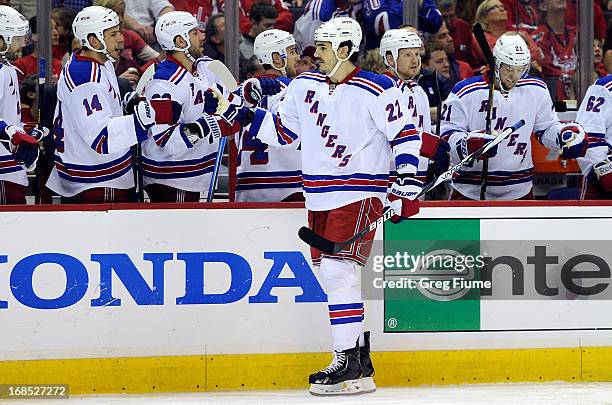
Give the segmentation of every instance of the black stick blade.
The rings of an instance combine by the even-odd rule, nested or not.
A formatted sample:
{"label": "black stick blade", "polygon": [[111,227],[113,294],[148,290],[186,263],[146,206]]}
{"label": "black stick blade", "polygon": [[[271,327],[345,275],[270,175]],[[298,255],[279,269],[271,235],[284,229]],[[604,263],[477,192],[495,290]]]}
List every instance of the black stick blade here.
{"label": "black stick blade", "polygon": [[328,254],[332,254],[336,253],[334,248],[335,242],[329,240],[321,236],[316,233],[311,229],[307,227],[301,227],[298,232],[298,235],[300,239],[310,246],[321,251],[322,252]]}

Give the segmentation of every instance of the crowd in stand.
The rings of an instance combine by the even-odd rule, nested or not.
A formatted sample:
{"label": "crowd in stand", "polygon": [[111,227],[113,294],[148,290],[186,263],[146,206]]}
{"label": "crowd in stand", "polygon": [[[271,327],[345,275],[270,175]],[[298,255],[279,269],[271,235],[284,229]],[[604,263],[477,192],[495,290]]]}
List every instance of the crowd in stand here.
{"label": "crowd in stand", "polygon": [[[472,33],[473,23],[481,23],[491,48],[503,33],[513,29],[518,32],[527,44],[531,53],[530,75],[541,77],[548,85],[553,100],[576,99],[576,72],[579,67],[578,53],[577,2],[573,0],[419,0],[418,26],[414,27],[423,40],[421,72],[414,78],[427,94],[434,119],[434,108],[447,97],[456,82],[482,73],[486,61]],[[52,75],[55,82],[72,53],[80,47],[72,31],[72,23],[77,13],[86,6],[97,5],[113,9],[121,18],[124,41],[119,60],[114,65],[122,92],[133,91],[140,77],[150,64],[165,60],[165,53],[156,41],[154,30],[156,21],[164,14],[175,10],[188,12],[196,16],[205,37],[204,55],[223,62],[226,54],[224,0],[52,0],[53,9],[51,15]],[[314,31],[324,22],[338,16],[350,16],[361,23],[365,37],[363,55],[358,63],[365,69],[384,74],[388,70],[377,48],[385,31],[403,26],[403,0],[240,0],[240,81],[260,75],[265,70],[254,54],[254,40],[260,33],[275,28],[294,34],[300,55],[295,74],[317,69],[317,61],[314,55]],[[35,89],[37,70],[36,0],[0,0],[0,4],[13,7],[29,18],[33,43],[23,50],[21,57],[10,62],[18,69],[21,90],[22,122],[34,124],[39,120]],[[612,73],[612,0],[594,0],[594,53],[593,80]],[[43,111],[46,126],[52,129],[53,110]],[[43,196],[41,201],[49,201],[50,196],[42,182],[37,194]],[[55,106],[54,94],[46,95],[45,106]],[[36,174],[44,177],[48,171],[43,169]]]}

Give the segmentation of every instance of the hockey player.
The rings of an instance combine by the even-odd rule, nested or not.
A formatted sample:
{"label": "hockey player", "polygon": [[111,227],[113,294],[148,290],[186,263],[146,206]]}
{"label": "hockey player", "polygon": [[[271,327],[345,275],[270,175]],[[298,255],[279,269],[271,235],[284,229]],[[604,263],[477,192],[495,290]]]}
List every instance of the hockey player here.
{"label": "hockey player", "polygon": [[[401,100],[401,91],[389,77],[360,70],[354,64],[362,37],[360,25],[350,17],[339,17],[322,24],[315,33],[316,55],[320,60],[320,73],[309,72],[299,75],[288,85],[277,115],[256,108],[250,128],[251,133],[263,142],[272,145],[297,147],[301,144],[303,181],[309,225],[317,233],[333,240],[345,240],[353,236],[356,229],[360,229],[382,214],[389,178],[389,161],[393,150],[398,176],[388,196],[398,214],[393,220],[405,219],[418,211],[418,201],[411,201],[421,189],[421,183],[414,178],[417,169],[420,139]],[[328,255],[311,248],[313,264],[318,265],[321,282],[327,294],[335,358],[328,367],[310,376],[311,392],[315,394],[341,394],[374,391],[373,368],[369,356],[369,337],[363,330],[364,307],[358,282],[360,269],[368,260],[374,235],[370,234],[338,254]]]}
{"label": "hockey player", "polygon": [[152,202],[198,202],[200,198],[200,191],[207,190],[210,183],[221,131],[233,131],[224,121],[204,114],[204,92],[216,83],[209,83],[209,77],[203,74],[198,76],[196,66],[203,68],[205,61],[195,64],[195,60],[202,57],[204,39],[195,17],[187,12],[176,11],[162,15],[156,23],[155,32],[158,43],[167,53],[167,58],[159,64],[151,81],[146,84],[145,94],[148,99],[163,97],[177,101],[181,107],[181,116],[178,125],[155,125],[152,130],[152,137],[143,143],[142,167],[145,189]]}
{"label": "hockey player", "polygon": [[[301,156],[299,150],[284,149],[264,144],[245,130],[237,140],[238,150],[238,157],[236,191],[236,201],[278,202],[283,201],[303,201],[302,189]],[[284,98],[284,90],[291,80],[287,76],[295,76],[296,66],[300,58],[295,48],[295,40],[292,35],[284,31],[274,29],[261,33],[256,37],[254,47],[255,54],[265,69],[264,73],[260,77],[277,78],[281,84],[283,91],[273,96],[265,97],[258,105],[276,115]]]}
{"label": "hockey player", "polygon": [[[236,125],[230,125],[227,120],[204,113],[204,94],[208,88],[213,87],[228,96],[233,89],[225,89],[206,67],[210,59],[202,57],[204,39],[195,17],[187,12],[176,11],[163,15],[156,23],[156,37],[161,46],[168,54],[167,58],[159,64],[153,78],[145,87],[145,94],[148,100],[164,98],[176,101],[181,107],[179,125],[157,125],[152,130],[153,136],[143,144],[143,171],[145,188],[152,202],[199,202],[201,191],[208,190],[212,177],[220,136],[232,135],[240,128]],[[244,84],[257,93],[261,82],[254,79]],[[240,97],[232,95],[234,99],[241,101]],[[247,90],[246,97],[251,94]]]}
{"label": "hockey player", "polygon": [[83,49],[74,53],[60,75],[57,92],[58,101],[54,119],[54,132],[56,145],[55,164],[46,186],[63,197],[63,202],[74,203],[96,203],[127,202],[133,199],[134,178],[131,165],[132,155],[130,147],[147,139],[149,130],[155,122],[156,112],[146,100],[135,105],[133,115],[123,116],[123,109],[113,63],[118,58],[123,45],[119,16],[114,11],[100,6],[91,6],[79,11],[73,23],[73,30]]}
{"label": "hockey player", "polygon": [[37,138],[42,137],[42,131],[35,129],[29,134],[24,130],[21,115],[20,95],[16,69],[9,63],[27,44],[30,32],[28,22],[19,12],[9,6],[0,6],[0,204],[26,204],[25,194],[28,183],[25,171],[34,169],[38,155],[38,147]]}
{"label": "hockey player", "polygon": [[582,183],[581,199],[612,199],[612,75],[608,75],[597,80],[587,91],[578,112],[577,119],[588,135],[588,148],[586,154],[583,158],[578,158],[578,162],[584,175]]}
{"label": "hockey player", "polygon": [[[441,126],[442,135],[447,139],[451,149],[451,164],[456,163],[489,141],[500,131],[521,119],[526,120],[526,125],[510,136],[487,154],[489,160],[486,181],[486,200],[499,200],[532,199],[532,162],[530,136],[534,131],[538,141],[549,149],[562,151],[562,157],[573,158],[583,155],[586,148],[586,139],[583,131],[577,123],[563,124],[559,122],[545,83],[539,79],[526,76],[530,62],[530,53],[524,40],[516,33],[506,33],[498,39],[493,50],[495,61],[495,87],[491,118],[492,134],[485,134],[489,86],[484,75],[461,81],[455,86],[442,109]],[[450,199],[480,199],[482,173],[482,160],[477,160],[473,165],[459,170],[453,179]]]}
{"label": "hockey player", "polygon": [[412,79],[421,72],[421,59],[420,52],[422,48],[422,41],[417,33],[403,29],[392,29],[386,31],[380,43],[380,53],[386,65],[396,76],[396,81],[402,92],[402,101],[412,119],[415,126],[421,134],[422,141],[421,152],[417,174],[417,179],[424,182],[426,179],[428,167],[432,158],[438,167],[436,172],[442,172],[447,169],[449,160],[448,153],[448,145],[445,141],[440,142],[440,138],[431,134],[431,120],[428,97],[423,89]]}

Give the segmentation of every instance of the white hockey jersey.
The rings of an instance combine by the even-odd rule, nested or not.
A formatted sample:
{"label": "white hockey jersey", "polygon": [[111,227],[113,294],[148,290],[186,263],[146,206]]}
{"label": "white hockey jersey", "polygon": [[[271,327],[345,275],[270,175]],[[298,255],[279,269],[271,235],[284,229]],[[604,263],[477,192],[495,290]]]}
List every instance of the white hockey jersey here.
{"label": "white hockey jersey", "polygon": [[55,164],[47,183],[47,187],[62,196],[69,197],[91,188],[106,187],[120,189],[128,189],[134,187],[131,146],[147,138],[147,132],[135,124],[133,115],[123,116],[120,93],[113,65],[109,60],[104,64],[83,56],[77,51],[72,56],[61,72],[57,87],[58,100],[54,116],[55,154]]}
{"label": "white hockey jersey", "polygon": [[[293,194],[302,192],[301,151],[292,149],[282,148],[265,144],[251,134],[245,128],[237,139],[238,155],[236,186],[236,202],[252,201],[261,202],[279,202]],[[259,106],[274,114],[278,113],[280,104],[284,100],[286,89],[291,80],[284,77],[278,77],[281,84],[281,92],[273,96],[267,96],[262,99]]]}
{"label": "white hockey jersey", "polygon": [[[0,133],[2,134],[7,126],[16,126],[22,128],[19,84],[15,68],[9,64],[4,64],[0,63]],[[25,168],[14,159],[12,153],[5,147],[3,143],[0,143],[0,180],[8,181],[14,183],[26,186],[28,185]],[[4,136],[0,135],[1,139]]]}
{"label": "white hockey jersey", "polygon": [[[431,133],[431,117],[429,109],[429,103],[428,98],[423,88],[413,81],[409,80],[405,82],[400,79],[395,79],[398,86],[402,92],[402,104],[407,107],[410,116],[414,125],[419,133],[426,132]],[[423,182],[425,182],[429,165],[429,159],[419,155],[419,163],[416,178]]]}
{"label": "white hockey jersey", "polygon": [[577,115],[577,120],[583,127],[589,138],[589,144],[585,157],[577,159],[583,174],[587,176],[594,164],[604,161],[612,150],[612,74],[597,80],[588,90],[583,100]]}
{"label": "white hockey jersey", "polygon": [[329,210],[374,196],[384,201],[387,190],[391,152],[388,146],[391,142],[397,167],[404,167],[404,172],[416,174],[421,140],[405,108],[401,103],[401,91],[389,77],[356,69],[339,84],[330,84],[326,77],[320,73],[306,72],[296,77],[287,88],[284,101],[280,106],[278,116],[259,108],[256,112],[249,131],[263,142],[269,144],[301,146],[302,156],[303,185],[307,209],[315,211]]}
{"label": "white hockey jersey", "polygon": [[[531,149],[531,135],[533,131],[540,142],[549,149],[559,150],[558,133],[561,127],[546,85],[542,80],[532,77],[527,77],[518,81],[515,87],[505,94],[495,90],[492,117],[492,129],[499,132],[523,119],[527,122],[524,126],[499,144],[497,155],[489,159],[488,167],[486,200],[511,200],[520,198],[528,194],[532,188],[533,168]],[[484,130],[486,126],[486,116],[488,100],[488,86],[482,75],[464,80],[456,84],[443,106],[441,114],[441,135],[449,141],[450,149],[451,165],[458,163],[463,157],[460,146],[460,139],[471,131]],[[476,200],[480,199],[480,189],[482,173],[482,160],[477,160],[471,167],[465,166],[456,173],[452,184],[453,188],[466,197]]]}
{"label": "white hockey jersey", "polygon": [[206,61],[198,61],[195,65],[195,74],[190,73],[181,63],[171,56],[160,63],[151,81],[146,84],[144,93],[147,99],[158,98],[168,98],[176,101],[183,107],[178,125],[155,125],[152,129],[152,137],[142,144],[142,161],[144,185],[161,184],[185,191],[198,192],[207,191],[211,180],[219,143],[217,138],[211,144],[208,139],[202,139],[194,144],[186,137],[184,130],[185,124],[194,122],[204,116],[204,91],[217,83],[210,83],[212,73],[206,71]]}

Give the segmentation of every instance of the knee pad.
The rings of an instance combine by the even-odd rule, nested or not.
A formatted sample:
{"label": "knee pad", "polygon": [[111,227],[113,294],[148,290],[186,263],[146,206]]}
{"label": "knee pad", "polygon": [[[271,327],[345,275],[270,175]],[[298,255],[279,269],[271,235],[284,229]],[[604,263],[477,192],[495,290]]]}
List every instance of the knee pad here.
{"label": "knee pad", "polygon": [[356,287],[358,284],[358,274],[359,266],[351,261],[328,258],[323,257],[319,269],[319,275],[320,281],[325,291],[328,292],[347,287]]}

